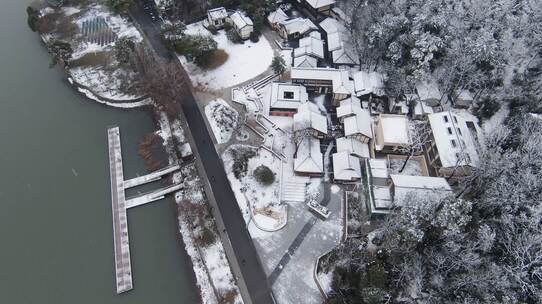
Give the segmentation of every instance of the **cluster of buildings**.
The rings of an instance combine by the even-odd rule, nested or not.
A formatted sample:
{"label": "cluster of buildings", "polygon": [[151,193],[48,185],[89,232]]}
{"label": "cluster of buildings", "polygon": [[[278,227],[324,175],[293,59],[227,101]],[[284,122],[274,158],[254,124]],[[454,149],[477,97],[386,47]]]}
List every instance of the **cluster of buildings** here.
{"label": "cluster of buildings", "polygon": [[207,11],[207,18],[205,21],[206,26],[212,26],[217,29],[221,29],[227,24],[231,25],[234,30],[236,31],[240,38],[245,40],[249,38],[254,29],[253,25],[253,21],[241,11],[228,12],[224,7],[219,7]]}
{"label": "cluster of buildings", "polygon": [[[324,158],[329,156],[331,176],[335,183],[351,184],[363,182],[368,190],[369,211],[374,214],[386,213],[400,202],[398,198],[412,192],[422,194],[449,194],[455,177],[467,174],[478,162],[478,127],[476,122],[455,110],[443,110],[444,98],[451,98],[455,108],[468,108],[474,99],[469,91],[461,91],[453,96],[445,96],[434,81],[423,81],[418,83],[411,93],[403,96],[388,96],[386,89],[386,76],[378,72],[360,70],[360,59],[354,49],[347,26],[350,23],[345,14],[335,7],[335,0],[296,0],[296,13],[292,14],[290,5],[280,7],[267,16],[267,22],[292,48],[290,81],[272,83],[268,110],[270,116],[288,116],[293,118],[293,135],[296,146],[293,158],[294,173],[304,176],[323,176],[326,170]],[[207,23],[221,29],[226,23],[231,24],[243,39],[247,39],[253,30],[252,21],[240,11],[230,12],[221,7],[208,11]],[[409,161],[414,155],[423,169],[415,175],[401,174],[391,169],[391,159]],[[423,149],[414,153],[412,147],[417,139],[412,125],[424,123],[429,133],[423,143]],[[325,99],[324,105],[317,106],[314,102],[314,97],[323,95]]]}
{"label": "cluster of buildings", "polygon": [[[427,81],[418,83],[412,93],[398,98],[387,95],[384,75],[374,71],[359,71],[359,57],[353,50],[344,15],[334,7],[334,1],[320,1],[298,0],[303,11],[319,18],[290,17],[280,8],[270,14],[267,19],[270,25],[285,41],[297,40],[298,44],[292,51],[290,82],[273,82],[269,102],[269,115],[293,117],[293,129],[296,148],[294,155],[294,172],[299,175],[310,176],[324,176],[324,155],[327,148],[332,145],[330,160],[333,182],[338,183],[365,183],[368,189],[369,209],[373,214],[386,213],[400,202],[400,198],[408,193],[448,195],[452,189],[453,178],[466,174],[479,162],[477,139],[479,129],[474,121],[454,110],[443,111],[442,105],[444,96],[435,82]],[[415,155],[408,155],[409,148],[416,139],[412,129],[415,123],[427,124],[429,133],[423,145],[423,151],[416,152],[417,159],[425,169],[417,175],[394,174],[390,167],[390,158],[406,160]],[[454,106],[458,108],[468,108],[474,99],[468,91],[460,91],[454,98]],[[325,110],[311,101],[313,97],[322,94],[326,96]]]}

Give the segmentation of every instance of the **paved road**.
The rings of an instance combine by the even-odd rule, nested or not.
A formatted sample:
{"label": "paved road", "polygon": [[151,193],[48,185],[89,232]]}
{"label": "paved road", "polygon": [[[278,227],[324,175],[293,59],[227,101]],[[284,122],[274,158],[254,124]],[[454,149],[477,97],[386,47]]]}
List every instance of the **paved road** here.
{"label": "paved road", "polygon": [[[256,250],[247,228],[228,180],[221,160],[215,149],[211,136],[207,128],[202,114],[198,107],[193,94],[188,94],[179,101],[186,117],[189,128],[195,143],[193,149],[201,160],[213,192],[236,258],[239,264],[242,275],[253,303],[258,304],[274,304],[269,285],[261,264]],[[139,10],[134,9],[131,13],[133,18],[143,29],[149,41],[158,55],[164,58],[171,59],[176,57],[167,50],[158,36],[159,32],[150,18]],[[181,64],[175,59],[182,73],[186,74]]]}

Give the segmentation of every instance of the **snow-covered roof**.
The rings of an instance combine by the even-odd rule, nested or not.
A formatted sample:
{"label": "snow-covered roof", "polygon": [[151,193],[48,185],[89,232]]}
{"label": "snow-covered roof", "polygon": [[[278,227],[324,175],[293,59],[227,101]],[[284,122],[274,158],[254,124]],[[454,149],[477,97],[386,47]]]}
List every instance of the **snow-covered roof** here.
{"label": "snow-covered roof", "polygon": [[390,177],[394,186],[394,203],[401,206],[402,199],[407,195],[412,193],[423,196],[431,195],[444,196],[448,195],[452,190],[445,178],[438,177],[420,176],[400,175],[390,175]]}
{"label": "snow-covered roof", "polygon": [[304,67],[313,68],[317,67],[317,58],[311,56],[305,55],[297,57],[294,58],[294,67]]}
{"label": "snow-covered roof", "polygon": [[280,8],[278,8],[278,9],[270,13],[267,18],[268,22],[272,24],[277,23],[279,23],[288,19],[289,18],[284,11]]}
{"label": "snow-covered roof", "polygon": [[270,107],[273,108],[288,109],[297,110],[300,106],[308,101],[308,96],[305,86],[299,85],[286,83],[272,82],[271,94]]}
{"label": "snow-covered roof", "polygon": [[217,20],[226,18],[228,15],[226,9],[223,7],[219,7],[207,11],[208,17],[212,20]]}
{"label": "snow-covered roof", "polygon": [[385,96],[384,87],[384,76],[377,72],[373,72],[359,71],[353,75],[356,95],[359,96],[370,94],[374,94],[378,96]]}
{"label": "snow-covered roof", "polygon": [[355,115],[344,118],[344,132],[345,136],[350,136],[358,134],[361,134],[370,138],[374,137],[373,136],[371,125],[372,125],[372,120],[369,111],[365,109],[358,109],[355,111]]}
{"label": "snow-covered roof", "polygon": [[332,82],[333,90],[334,93],[343,94],[351,94],[353,90],[349,77],[349,74],[347,70],[334,69],[328,68],[311,68],[293,67],[291,70],[291,79],[316,80],[327,80]]}
{"label": "snow-covered roof", "polygon": [[293,116],[293,127],[294,131],[299,131],[307,129],[313,129],[326,135],[328,130],[327,120],[325,116],[319,113],[317,107],[315,110],[315,105],[310,103],[305,103],[298,108],[298,112]]}
{"label": "snow-covered roof", "polygon": [[[390,189],[388,186],[373,186],[373,190],[372,193],[374,196],[374,204],[376,208],[383,209],[388,209],[391,207],[392,203]],[[383,213],[389,213],[389,211],[380,211]],[[374,213],[375,213],[373,209],[372,211]]]}
{"label": "snow-covered roof", "polygon": [[421,81],[416,84],[416,90],[419,97],[421,101],[438,101],[441,99],[442,95],[439,89],[439,88],[438,84],[433,80],[429,80],[431,81]]}
{"label": "snow-covered roof", "polygon": [[340,102],[340,106],[336,108],[337,117],[339,118],[349,116],[355,115],[357,110],[362,110],[361,102],[360,102],[359,98],[355,97],[356,96],[352,96],[348,98],[341,101]]}
{"label": "snow-covered roof", "polygon": [[344,26],[337,20],[331,17],[327,17],[327,18],[320,22],[319,24],[321,28],[325,31],[327,35],[341,31],[344,31]]}
{"label": "snow-covered roof", "polygon": [[230,17],[236,28],[241,29],[247,26],[252,26],[253,24],[252,20],[249,17],[238,11],[237,11],[233,13]]}
{"label": "snow-covered roof", "polygon": [[320,150],[320,142],[318,139],[311,137],[305,137],[300,144],[294,161],[294,170],[297,172],[318,174],[323,173],[323,156]]}
{"label": "snow-covered roof", "polygon": [[451,111],[436,113],[428,115],[429,121],[432,131],[436,147],[439,153],[441,163],[443,167],[455,167],[456,165],[467,165],[476,166],[479,161],[479,156],[476,147],[476,142],[464,118]]}
{"label": "snow-covered roof", "polygon": [[332,156],[333,163],[334,179],[344,181],[351,181],[356,180],[361,178],[361,167],[359,158],[354,157],[344,150],[343,152],[334,153]]}
{"label": "snow-covered roof", "polygon": [[310,20],[305,18],[301,18],[299,17],[280,22],[280,24],[284,26],[288,35],[295,33],[305,34],[306,33],[318,29],[316,25]]}
{"label": "snow-covered roof", "polygon": [[330,52],[342,49],[342,46],[341,35],[339,32],[335,32],[327,35],[328,49]]}
{"label": "snow-covered roof", "polygon": [[335,4],[335,0],[305,0],[311,7],[316,9],[327,6]]}
{"label": "snow-covered roof", "polygon": [[369,159],[369,165],[371,169],[371,174],[373,178],[382,178],[387,179],[389,176],[387,162],[387,160],[383,159]]}
{"label": "snow-covered roof", "polygon": [[309,36],[299,40],[299,47],[294,49],[294,57],[298,57],[308,55],[323,59],[324,57],[324,49],[322,40]]}
{"label": "snow-covered roof", "polygon": [[393,174],[390,177],[396,189],[399,188],[411,188],[420,189],[443,190],[452,190],[445,178],[440,177],[420,176],[401,175],[397,175]]}
{"label": "snow-covered roof", "polygon": [[309,33],[309,37],[317,38],[318,39],[322,40],[322,36],[320,32],[316,31],[313,31]]}
{"label": "snow-covered roof", "polygon": [[333,63],[336,64],[344,64],[351,65],[356,64],[358,63],[355,56],[349,51],[341,46],[341,48],[333,51],[332,53]]}
{"label": "snow-covered roof", "polygon": [[455,103],[456,105],[463,106],[467,107],[471,105],[474,100],[471,93],[467,90],[461,90],[457,96]]}
{"label": "snow-covered roof", "polygon": [[414,108],[414,114],[420,116],[429,114],[433,114],[434,112],[433,108],[427,105],[428,104],[424,101],[416,100],[416,102]]}
{"label": "snow-covered roof", "polygon": [[367,143],[361,143],[360,141],[345,137],[341,137],[336,139],[336,144],[337,152],[347,152],[352,155],[359,157],[370,158],[369,147]]}
{"label": "snow-covered roof", "polygon": [[409,132],[409,124],[408,119],[405,115],[379,114],[378,127],[382,129],[380,129],[382,138],[378,142],[384,145],[392,144],[393,145],[407,145],[410,143]]}

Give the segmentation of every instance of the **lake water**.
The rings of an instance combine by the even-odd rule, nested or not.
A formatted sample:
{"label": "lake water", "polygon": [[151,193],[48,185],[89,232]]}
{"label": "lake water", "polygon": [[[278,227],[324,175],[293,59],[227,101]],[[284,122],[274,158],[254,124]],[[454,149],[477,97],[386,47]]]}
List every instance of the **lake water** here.
{"label": "lake water", "polygon": [[136,154],[137,144],[144,134],[154,130],[150,115],[142,111],[120,111],[96,104],[82,97],[71,88],[59,70],[48,68],[49,57],[37,36],[28,29],[26,22],[26,0],[3,0],[0,12],[0,268],[0,303],[12,304],[43,303],[61,304],[156,303],[196,303],[195,285],[188,258],[177,235],[176,210],[171,199],[128,211],[129,222],[134,290],[122,295],[116,295],[115,287],[110,192],[106,127],[115,123],[121,128],[125,177],[129,178],[145,172],[142,160]]}

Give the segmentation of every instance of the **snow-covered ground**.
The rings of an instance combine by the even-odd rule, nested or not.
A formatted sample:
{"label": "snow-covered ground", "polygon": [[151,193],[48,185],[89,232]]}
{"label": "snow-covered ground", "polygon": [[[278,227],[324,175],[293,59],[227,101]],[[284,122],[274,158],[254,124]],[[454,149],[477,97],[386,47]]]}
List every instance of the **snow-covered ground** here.
{"label": "snow-covered ground", "polygon": [[209,104],[205,106],[205,113],[208,121],[213,131],[216,140],[218,144],[222,144],[228,142],[231,138],[234,131],[237,126],[238,120],[239,115],[236,110],[223,100],[219,98],[210,102]]}
{"label": "snow-covered ground", "polygon": [[[103,18],[111,30],[116,34],[118,38],[128,37],[137,42],[142,42],[142,36],[133,24],[128,19],[112,14],[108,8],[97,4],[89,7],[83,10],[77,7],[66,7],[63,9],[66,14],[71,15],[82,12],[81,16],[75,18],[74,22],[81,28],[84,22],[92,20],[99,17]],[[102,51],[110,49],[114,43],[109,44],[102,46],[98,44],[88,42],[83,39],[80,41],[81,42],[71,46],[74,48],[73,59],[79,58],[88,53]]]}
{"label": "snow-covered ground", "polygon": [[187,25],[186,34],[201,34],[211,36],[218,43],[218,49],[224,50],[229,56],[227,60],[223,65],[211,70],[202,70],[194,64],[187,61],[184,56],[179,56],[179,58],[187,70],[194,86],[203,86],[212,89],[218,89],[232,87],[256,77],[266,71],[270,66],[273,56],[273,50],[266,38],[262,35],[257,43],[254,43],[249,40],[244,42],[244,44],[235,44],[229,41],[224,30],[220,30],[217,35],[213,35],[203,27],[202,21]]}
{"label": "snow-covered ground", "polygon": [[405,166],[405,167],[402,172],[399,172],[403,166],[405,161],[404,159],[390,159],[389,163],[390,169],[390,174],[395,174],[415,176],[419,176],[424,175],[422,169],[421,165],[416,159],[410,158],[412,159],[409,159]]}
{"label": "snow-covered ground", "polygon": [[[281,160],[266,149],[242,145],[233,145],[224,152],[222,157],[227,175],[237,200],[240,209],[247,223],[252,217],[259,228],[270,231],[275,230],[283,225],[286,220],[286,206],[280,204],[279,194],[281,170]],[[268,167],[275,175],[275,179],[273,183],[269,185],[263,185],[254,177],[253,173],[255,169],[262,165]],[[246,155],[253,155],[246,160],[246,173],[236,178],[234,172],[235,160],[234,155],[237,155],[237,161],[245,157],[239,156],[247,151],[253,151]]]}
{"label": "snow-covered ground", "polygon": [[128,94],[123,92],[122,86],[125,85],[126,79],[133,79],[137,76],[133,72],[129,72],[123,69],[116,69],[112,71],[106,71],[103,67],[89,66],[82,67],[78,67],[70,69],[70,76],[78,83],[87,87],[91,88],[94,93],[102,97],[113,100],[132,100],[141,97],[140,95]]}

